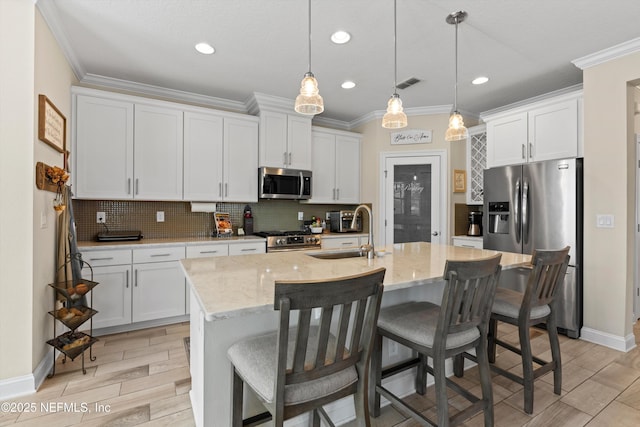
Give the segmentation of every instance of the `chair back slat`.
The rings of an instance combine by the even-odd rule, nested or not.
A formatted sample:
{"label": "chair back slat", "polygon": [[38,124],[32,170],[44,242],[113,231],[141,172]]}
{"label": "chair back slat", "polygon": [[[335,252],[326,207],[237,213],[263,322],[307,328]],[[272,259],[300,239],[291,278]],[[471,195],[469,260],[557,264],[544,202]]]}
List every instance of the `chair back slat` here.
{"label": "chair back slat", "polygon": [[[380,306],[385,269],[381,268],[364,274],[323,281],[276,281],[274,309],[281,311],[281,327],[295,323],[290,320],[294,312],[298,311],[298,325],[293,327],[295,332],[287,334],[280,330],[278,346],[280,354],[286,354],[286,363],[278,365],[275,388],[277,392],[279,384],[294,384],[313,380],[362,363],[369,358],[373,341],[373,333]],[[313,319],[313,309],[321,310],[319,320]],[[284,301],[287,310],[280,310]]]}
{"label": "chair back slat", "polygon": [[300,310],[299,315],[294,355],[293,362],[293,372],[299,372],[305,369],[307,340],[310,331],[311,309],[303,309],[305,310]]}
{"label": "chair back slat", "polygon": [[336,360],[340,360],[344,357],[345,351],[345,344],[350,320],[352,303],[349,303],[341,305],[341,310],[340,319],[338,325],[338,337],[336,349]]}
{"label": "chair back slat", "polygon": [[[501,253],[489,258],[470,261],[447,261],[445,268],[445,286],[438,325],[436,331],[436,336],[444,337],[448,334],[459,332],[474,327],[480,327],[486,329],[501,269],[500,263]],[[434,345],[444,346],[447,342],[445,337],[439,342],[434,343]]]}
{"label": "chair back slat", "polygon": [[330,331],[332,317],[333,315],[333,307],[328,307],[321,309],[320,326],[320,330],[318,338],[318,350],[316,359],[314,367],[319,365],[324,364],[326,356],[328,339]]}
{"label": "chair back slat", "polygon": [[553,303],[557,291],[563,282],[570,258],[569,253],[570,247],[569,246],[558,250],[534,250],[532,257],[532,270],[529,276],[520,313],[527,318],[532,307],[547,305]]}

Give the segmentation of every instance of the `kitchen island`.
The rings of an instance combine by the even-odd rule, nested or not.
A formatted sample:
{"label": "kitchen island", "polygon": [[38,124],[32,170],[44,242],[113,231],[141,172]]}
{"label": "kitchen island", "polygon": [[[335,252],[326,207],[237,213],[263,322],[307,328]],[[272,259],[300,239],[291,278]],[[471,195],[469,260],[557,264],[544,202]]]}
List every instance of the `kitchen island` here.
{"label": "kitchen island", "polygon": [[[192,381],[191,400],[197,426],[230,426],[232,368],[226,356],[227,349],[236,341],[277,329],[278,314],[273,310],[274,284],[276,280],[323,280],[362,273],[381,267],[386,268],[382,306],[414,299],[426,299],[439,303],[442,292],[442,273],[447,259],[466,260],[484,258],[494,255],[497,251],[420,243],[401,243],[387,249],[386,255],[369,260],[363,257],[327,260],[314,258],[311,251],[285,252],[238,257],[187,259],[181,261],[191,292],[190,336],[191,348],[190,365]],[[326,408],[336,423],[344,422],[354,415],[352,398],[345,398]],[[530,261],[530,255],[503,253],[501,263],[504,269],[519,266]],[[262,412],[261,405],[245,390],[245,410],[251,414]],[[403,355],[397,352],[383,351],[383,363]],[[293,419],[287,425],[302,425],[303,421]],[[411,381],[396,385],[397,388],[410,387]]]}

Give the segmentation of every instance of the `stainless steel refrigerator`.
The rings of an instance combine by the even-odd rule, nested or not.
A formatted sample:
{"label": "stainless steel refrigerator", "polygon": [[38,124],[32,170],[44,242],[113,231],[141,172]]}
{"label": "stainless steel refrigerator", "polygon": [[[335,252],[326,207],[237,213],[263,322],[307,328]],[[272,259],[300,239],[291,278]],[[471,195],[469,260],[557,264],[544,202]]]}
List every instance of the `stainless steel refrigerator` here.
{"label": "stainless steel refrigerator", "polygon": [[[483,244],[485,249],[490,249],[530,254],[535,249],[556,249],[570,245],[570,261],[563,287],[558,290],[558,325],[561,332],[573,338],[579,337],[582,320],[582,296],[583,178],[582,159],[563,159],[519,165],[491,168],[484,171],[484,229]],[[529,269],[518,268],[502,272],[500,285],[522,291],[526,285]]]}

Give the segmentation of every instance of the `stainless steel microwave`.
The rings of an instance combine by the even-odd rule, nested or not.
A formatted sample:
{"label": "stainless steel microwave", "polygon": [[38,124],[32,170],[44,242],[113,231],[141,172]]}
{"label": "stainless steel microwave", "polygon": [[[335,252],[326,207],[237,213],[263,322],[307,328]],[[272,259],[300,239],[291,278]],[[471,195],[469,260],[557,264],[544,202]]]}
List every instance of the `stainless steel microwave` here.
{"label": "stainless steel microwave", "polygon": [[266,199],[292,199],[297,200],[310,199],[312,195],[312,172],[304,170],[276,168],[272,167],[261,167],[259,170],[259,198]]}

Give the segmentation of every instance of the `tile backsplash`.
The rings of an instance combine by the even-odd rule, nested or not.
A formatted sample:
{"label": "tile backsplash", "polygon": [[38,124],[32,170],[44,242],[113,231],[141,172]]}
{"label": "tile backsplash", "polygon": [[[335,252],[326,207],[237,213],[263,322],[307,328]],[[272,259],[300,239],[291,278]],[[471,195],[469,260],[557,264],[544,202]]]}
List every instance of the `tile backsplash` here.
{"label": "tile backsplash", "polygon": [[[97,233],[106,231],[105,225],[96,223],[96,212],[105,212],[107,228],[112,231],[140,230],[145,238],[209,237],[216,232],[212,213],[192,212],[190,202],[121,201],[105,200],[74,200],[73,205],[76,222],[78,241],[95,240]],[[297,220],[298,212],[304,212],[304,220],[310,220],[312,216],[325,217],[325,212],[344,209],[353,209],[356,205],[327,205],[303,204],[296,201],[266,200],[256,203],[248,203],[251,208],[254,219],[254,231],[285,230],[298,230],[303,222]],[[244,208],[247,203],[217,203],[217,212],[226,212],[230,214],[235,234],[238,227],[242,227]],[[159,210],[164,212],[164,222],[156,222],[156,214]]]}

